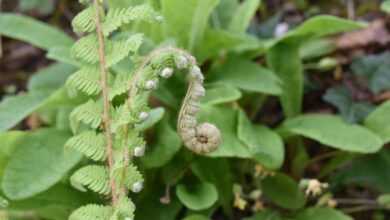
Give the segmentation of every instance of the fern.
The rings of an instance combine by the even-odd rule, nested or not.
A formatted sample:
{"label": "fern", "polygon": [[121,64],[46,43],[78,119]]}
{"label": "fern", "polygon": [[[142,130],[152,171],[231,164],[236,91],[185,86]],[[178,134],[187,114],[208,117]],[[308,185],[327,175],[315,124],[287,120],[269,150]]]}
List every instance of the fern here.
{"label": "fern", "polygon": [[112,100],[117,96],[125,94],[130,88],[130,84],[129,82],[131,78],[131,74],[117,74],[115,79],[111,87],[110,93],[109,96],[110,100]]}
{"label": "fern", "polygon": [[73,132],[76,132],[81,122],[88,125],[92,128],[96,129],[97,128],[101,125],[102,121],[101,114],[102,116],[102,109],[101,104],[97,103],[92,100],[90,100],[87,102],[79,106],[72,111],[70,115],[71,129],[72,127]]}
{"label": "fern", "polygon": [[113,213],[113,208],[109,206],[105,206],[99,205],[92,204],[84,206],[76,210],[70,215],[69,220],[109,220]]}
{"label": "fern", "polygon": [[109,10],[107,15],[103,24],[103,32],[106,37],[121,26],[135,20],[142,20],[151,22],[156,21],[161,21],[162,17],[157,14],[153,9],[153,8],[148,5],[140,5],[138,6],[130,7],[126,9],[122,8],[116,8]]}
{"label": "fern", "polygon": [[105,144],[105,140],[103,135],[95,132],[93,131],[86,131],[82,133],[69,139],[65,145],[66,148],[68,148],[76,150],[83,154],[87,157],[93,160],[98,161],[104,161],[106,158]]}
{"label": "fern", "polygon": [[82,191],[86,191],[86,187],[91,190],[93,191],[101,194],[108,195],[110,192],[109,174],[107,170],[104,166],[95,165],[91,165],[82,168],[75,172],[71,177],[71,182],[73,186]]}
{"label": "fern", "polygon": [[135,53],[137,52],[143,41],[143,35],[141,34],[135,34],[130,37],[126,40],[114,41],[110,47],[110,49],[107,49],[106,56],[107,61],[106,66],[106,67],[110,67],[116,64],[126,57],[127,57],[130,52]]}
{"label": "fern", "polygon": [[66,83],[67,88],[73,91],[74,90],[78,90],[83,92],[87,94],[88,95],[96,95],[100,93],[102,88],[101,89],[99,70],[95,67],[86,66],[79,70],[69,77]]}
{"label": "fern", "polygon": [[90,64],[95,64],[99,62],[98,44],[98,40],[96,34],[90,34],[86,36],[81,38],[75,43],[71,49],[71,55],[75,58],[81,60]]}
{"label": "fern", "polygon": [[[143,41],[143,34],[134,34],[126,39],[115,39],[110,35],[122,26],[136,20],[149,21],[161,20],[160,16],[148,5],[141,5],[124,9],[118,8],[109,10],[106,16],[104,10],[100,4],[100,0],[94,0],[94,7],[90,6],[79,14],[72,23],[76,32],[86,34],[78,40],[71,49],[72,56],[81,63],[81,68],[67,80],[67,87],[71,90],[80,91],[91,97],[89,101],[75,108],[70,115],[72,132],[77,133],[81,124],[85,124],[83,132],[67,140],[66,147],[79,151],[92,161],[107,162],[107,166],[99,165],[88,165],[76,171],[71,177],[71,184],[78,189],[84,191],[88,189],[103,195],[109,195],[112,201],[111,206],[88,205],[80,208],[73,212],[69,219],[74,220],[82,219],[129,220],[134,218],[134,204],[128,197],[129,190],[136,193],[142,190],[144,181],[142,175],[131,161],[132,157],[140,157],[144,155],[146,144],[141,132],[137,127],[149,117],[149,111],[148,102],[151,92],[156,89],[161,78],[170,78],[176,69],[187,72],[190,85],[179,116],[178,129],[185,144],[190,149],[197,153],[205,153],[214,150],[219,143],[220,136],[215,126],[205,123],[198,125],[196,119],[198,109],[194,107],[199,105],[200,97],[204,95],[203,76],[193,57],[183,50],[171,48],[161,48],[154,51],[140,62],[135,62],[135,67],[132,72],[123,73],[120,68],[112,68],[122,60],[136,56]],[[115,99],[115,105],[109,103]]]}
{"label": "fern", "polygon": [[75,17],[72,22],[72,26],[74,31],[79,34],[87,32],[91,32],[95,30],[95,22],[94,24],[95,11],[93,7],[91,6],[87,8],[86,8]]}

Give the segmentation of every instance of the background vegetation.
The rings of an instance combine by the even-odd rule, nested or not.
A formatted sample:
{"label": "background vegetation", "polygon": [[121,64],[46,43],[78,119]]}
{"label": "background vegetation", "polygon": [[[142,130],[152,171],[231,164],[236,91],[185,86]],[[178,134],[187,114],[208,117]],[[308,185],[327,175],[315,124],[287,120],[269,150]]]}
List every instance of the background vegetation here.
{"label": "background vegetation", "polygon": [[[150,120],[144,125],[147,144],[145,157],[134,160],[145,179],[143,192],[130,194],[136,206],[135,220],[170,219],[202,220],[208,219],[283,220],[383,220],[390,219],[390,151],[386,144],[390,141],[390,55],[387,50],[390,40],[388,25],[389,1],[339,0],[316,1],[302,0],[288,1],[262,0],[107,0],[107,8],[125,8],[147,2],[165,18],[162,23],[135,22],[124,26],[116,37],[121,38],[136,32],[144,33],[146,39],[139,51],[140,57],[160,45],[172,45],[188,50],[196,57],[205,75],[206,95],[203,100],[199,120],[212,122],[220,128],[223,141],[218,150],[205,156],[195,155],[183,147],[175,126],[179,109],[186,87],[185,78],[180,73],[159,84],[149,101],[152,107]],[[77,1],[31,0],[2,0],[0,19],[1,50],[0,69],[0,192],[0,219],[32,219],[65,220],[75,208],[90,203],[105,203],[108,198],[89,192],[82,192],[71,186],[69,179],[73,172],[88,163],[79,153],[64,151],[64,144],[72,135],[69,115],[75,107],[86,101],[85,97],[70,98],[64,84],[80,65],[79,61],[70,55],[70,48],[79,36],[71,30],[71,21],[83,8]],[[131,73],[136,64],[125,60],[112,68]]]}

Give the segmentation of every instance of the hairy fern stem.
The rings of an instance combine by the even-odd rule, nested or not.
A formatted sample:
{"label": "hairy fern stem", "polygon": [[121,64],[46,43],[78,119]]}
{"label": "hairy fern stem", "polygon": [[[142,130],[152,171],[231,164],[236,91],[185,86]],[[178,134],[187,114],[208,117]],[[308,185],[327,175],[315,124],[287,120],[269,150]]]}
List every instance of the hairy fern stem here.
{"label": "hairy fern stem", "polygon": [[103,117],[104,131],[106,139],[106,148],[107,160],[110,178],[111,194],[113,206],[117,203],[117,199],[116,186],[115,180],[112,175],[113,165],[114,164],[113,157],[113,148],[111,132],[111,125],[110,108],[111,104],[109,98],[109,89],[107,81],[108,76],[106,66],[104,37],[101,25],[100,12],[105,13],[101,9],[99,0],[94,0],[95,13],[95,17],[96,33],[98,37],[98,43],[100,70],[101,83],[103,99]]}

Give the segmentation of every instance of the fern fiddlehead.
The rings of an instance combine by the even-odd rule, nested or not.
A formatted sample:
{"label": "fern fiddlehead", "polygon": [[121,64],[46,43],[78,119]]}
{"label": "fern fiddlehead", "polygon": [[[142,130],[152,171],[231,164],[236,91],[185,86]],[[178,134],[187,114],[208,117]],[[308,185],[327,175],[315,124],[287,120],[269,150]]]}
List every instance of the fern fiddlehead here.
{"label": "fern fiddlehead", "polygon": [[[105,220],[133,220],[135,207],[128,195],[129,191],[136,193],[142,190],[144,181],[142,175],[133,164],[132,157],[140,157],[144,155],[146,144],[142,136],[142,131],[137,126],[149,117],[148,99],[152,91],[158,87],[159,78],[169,78],[177,70],[186,71],[189,83],[188,89],[179,113],[177,125],[178,132],[186,147],[192,151],[199,154],[208,153],[215,150],[221,141],[220,132],[215,126],[209,123],[198,124],[196,115],[200,107],[200,98],[204,95],[203,76],[194,58],[186,51],[170,47],[156,49],[143,59],[132,74],[111,68],[122,60],[135,54],[142,43],[143,36],[139,34],[134,34],[125,39],[116,40],[111,37],[112,33],[118,30],[121,26],[134,20],[155,21],[161,21],[161,17],[149,5],[141,5],[123,9],[109,9],[107,14],[101,5],[101,0],[94,0],[92,5],[88,0],[79,0],[88,7],[74,18],[72,24],[76,32],[85,34],[72,48],[72,56],[81,62],[81,68],[69,78],[66,85],[70,92],[74,95],[80,92],[89,96],[89,101],[75,108],[70,115],[71,127],[75,135],[66,143],[66,147],[78,151],[99,164],[91,164],[81,168],[73,174],[70,179],[73,186],[82,191],[90,190],[112,198],[112,205],[97,205],[93,204],[81,207],[73,212],[69,218],[71,220],[86,220],[90,219]],[[129,96],[121,103],[111,104],[115,97],[125,95]],[[102,165],[101,162],[106,162],[107,166]]]}

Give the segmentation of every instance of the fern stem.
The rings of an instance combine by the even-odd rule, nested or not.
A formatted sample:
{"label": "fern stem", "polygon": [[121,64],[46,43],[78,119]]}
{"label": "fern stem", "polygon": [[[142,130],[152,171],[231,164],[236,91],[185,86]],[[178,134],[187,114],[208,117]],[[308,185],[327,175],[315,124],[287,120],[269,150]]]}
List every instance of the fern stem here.
{"label": "fern stem", "polygon": [[112,198],[112,202],[114,206],[117,202],[117,197],[116,186],[115,181],[112,174],[114,161],[113,160],[113,143],[111,133],[111,125],[110,110],[109,89],[107,80],[108,74],[106,67],[104,38],[102,29],[101,24],[100,16],[101,10],[99,0],[94,0],[95,12],[95,16],[96,32],[98,37],[99,47],[99,56],[101,77],[101,81],[103,98],[104,108],[103,113],[103,117],[104,131],[107,143],[106,144],[107,159],[110,176],[110,183]]}

